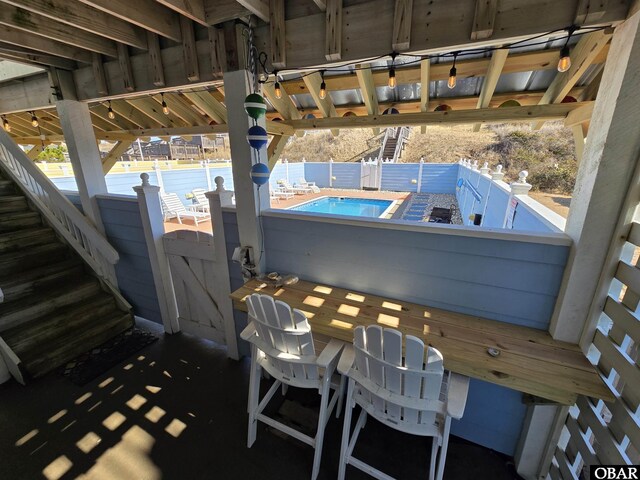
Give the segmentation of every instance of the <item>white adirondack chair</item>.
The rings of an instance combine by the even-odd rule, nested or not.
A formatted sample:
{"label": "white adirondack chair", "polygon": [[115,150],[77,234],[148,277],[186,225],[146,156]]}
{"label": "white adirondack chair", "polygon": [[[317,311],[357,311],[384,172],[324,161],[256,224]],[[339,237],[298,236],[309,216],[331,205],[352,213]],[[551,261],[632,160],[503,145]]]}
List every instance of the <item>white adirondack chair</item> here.
{"label": "white adirondack chair", "polygon": [[[320,354],[316,356],[313,337],[306,316],[297,308],[292,311],[288,304],[278,301],[267,295],[253,294],[247,300],[250,321],[240,337],[250,342],[252,351],[248,406],[249,418],[247,447],[251,448],[256,439],[258,421],[263,422],[315,448],[315,452],[311,479],[315,480],[319,471],[325,426],[335,406],[337,405],[336,417],[340,414],[345,383],[344,378],[332,380],[344,343],[333,339],[329,342]],[[308,436],[263,414],[263,410],[281,385],[285,394],[287,386],[317,389],[322,398],[317,430],[315,437]],[[276,380],[261,401],[259,395],[261,372],[263,368]],[[330,398],[330,389],[335,389],[334,393]]]}
{"label": "white adirondack chair", "polygon": [[[427,357],[425,365],[425,345],[420,339],[407,335],[405,339],[405,358],[403,364],[402,351],[403,334],[396,330],[373,325],[366,328],[359,326],[354,330],[354,345],[345,348],[338,366],[339,372],[349,377],[338,478],[344,480],[347,464],[352,465],[378,479],[391,479],[388,475],[354,457],[352,453],[361,430],[369,414],[382,423],[397,430],[416,435],[432,437],[432,445],[429,478],[442,480],[448,444],[451,418],[462,418],[468,393],[469,378],[464,376],[445,371],[443,367],[443,358],[439,351],[431,347],[426,347]],[[357,403],[362,409],[353,433],[350,433],[352,411]]]}
{"label": "white adirondack chair", "polygon": [[209,202],[205,194],[206,190],[204,189],[193,189],[192,192],[196,201],[191,207],[193,207],[193,210],[203,212],[209,214],[210,212],[210,207]]}
{"label": "white adirondack chair", "polygon": [[177,217],[179,223],[182,224],[182,219],[187,218],[192,219],[196,225],[202,221],[210,220],[210,215],[206,213],[194,211],[189,211],[182,202],[176,193],[160,193],[161,201],[165,220],[168,218],[173,218]]}

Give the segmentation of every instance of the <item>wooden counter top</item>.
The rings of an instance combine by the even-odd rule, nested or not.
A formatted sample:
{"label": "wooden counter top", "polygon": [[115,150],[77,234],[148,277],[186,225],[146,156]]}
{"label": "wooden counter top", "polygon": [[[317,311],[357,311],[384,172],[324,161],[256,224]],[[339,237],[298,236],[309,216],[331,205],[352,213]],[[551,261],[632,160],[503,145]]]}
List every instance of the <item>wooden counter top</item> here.
{"label": "wooden counter top", "polygon": [[[548,332],[376,296],[355,291],[303,281],[296,284],[275,289],[257,280],[252,280],[231,294],[235,308],[246,311],[245,296],[258,292],[268,294],[301,310],[307,315],[313,331],[348,342],[353,340],[353,328],[359,325],[379,324],[422,338],[425,342],[441,351],[444,357],[445,367],[449,370],[568,405],[575,403],[578,394],[613,401],[613,395],[577,345],[553,340]],[[498,349],[500,353],[495,357],[488,354],[488,348]]]}

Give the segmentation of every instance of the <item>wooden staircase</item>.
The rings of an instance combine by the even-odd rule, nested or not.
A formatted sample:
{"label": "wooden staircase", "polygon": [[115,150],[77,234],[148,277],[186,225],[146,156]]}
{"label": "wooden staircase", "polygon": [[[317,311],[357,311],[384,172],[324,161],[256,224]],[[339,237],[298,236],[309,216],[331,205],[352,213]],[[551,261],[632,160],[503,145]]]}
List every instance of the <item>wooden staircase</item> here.
{"label": "wooden staircase", "polygon": [[94,348],[133,325],[133,317],[129,305],[92,272],[77,253],[61,240],[53,229],[46,225],[40,213],[36,211],[14,184],[0,173],[0,287],[3,297],[0,306],[0,347],[5,360],[13,359],[11,370],[20,382],[41,376],[59,367],[78,355]]}

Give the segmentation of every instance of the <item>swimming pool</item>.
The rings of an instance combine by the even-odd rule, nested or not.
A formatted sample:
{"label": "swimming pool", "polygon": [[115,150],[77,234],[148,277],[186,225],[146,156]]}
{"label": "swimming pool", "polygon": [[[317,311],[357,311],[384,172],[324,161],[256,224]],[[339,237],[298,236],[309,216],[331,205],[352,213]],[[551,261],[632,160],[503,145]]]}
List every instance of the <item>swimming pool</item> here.
{"label": "swimming pool", "polygon": [[342,215],[357,216],[373,218],[378,218],[383,216],[395,202],[391,200],[384,200],[360,198],[338,197],[321,197],[290,208],[290,210],[330,214],[335,215]]}

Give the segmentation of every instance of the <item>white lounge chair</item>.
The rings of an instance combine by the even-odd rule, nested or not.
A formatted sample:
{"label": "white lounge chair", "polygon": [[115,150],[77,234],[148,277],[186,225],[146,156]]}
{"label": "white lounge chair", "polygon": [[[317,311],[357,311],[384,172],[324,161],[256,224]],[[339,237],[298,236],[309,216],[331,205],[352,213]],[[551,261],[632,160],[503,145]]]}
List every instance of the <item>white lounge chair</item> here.
{"label": "white lounge chair", "polygon": [[182,219],[187,218],[192,219],[196,226],[200,222],[205,221],[210,219],[210,214],[196,211],[189,211],[181,201],[177,194],[173,193],[161,193],[161,200],[165,222],[169,218],[177,218],[179,223],[182,224]]}
{"label": "white lounge chair", "polygon": [[[338,366],[339,372],[349,377],[347,399],[344,420],[338,479],[343,480],[348,463],[376,478],[383,479],[392,478],[352,455],[360,430],[364,427],[368,414],[387,426],[409,434],[432,437],[431,459],[429,476],[430,480],[442,480],[447,451],[451,418],[460,419],[464,414],[470,378],[446,371],[443,367],[443,357],[439,351],[431,347],[426,348],[427,355],[425,360],[425,345],[421,340],[408,334],[405,338],[405,358],[403,363],[403,335],[398,330],[372,325],[365,328],[359,325],[354,331],[354,345],[345,347]],[[350,435],[352,410],[357,403],[362,409],[353,433]]]}
{"label": "white lounge chair", "polygon": [[313,188],[309,187],[292,186],[288,181],[282,179],[278,181],[278,183],[284,191],[292,192],[295,194],[302,194],[313,193]]}
{"label": "white lounge chair", "polygon": [[301,177],[295,185],[297,187],[299,187],[311,189],[312,194],[313,193],[320,193],[320,188],[318,187],[317,186],[315,182],[309,182],[303,177]]}
{"label": "white lounge chair", "polygon": [[[251,362],[248,404],[249,418],[247,446],[250,448],[256,440],[258,420],[291,436],[315,448],[315,452],[311,479],[315,480],[319,471],[325,427],[333,409],[337,406],[337,417],[340,413],[345,381],[337,378],[332,382],[333,377],[344,343],[333,339],[326,345],[320,354],[316,356],[313,338],[308,320],[300,310],[293,310],[284,302],[275,300],[268,295],[252,294],[247,300],[249,315],[249,324],[241,334],[241,338],[251,343]],[[286,386],[317,390],[321,397],[320,408],[317,431],[314,437],[306,435],[261,413],[281,386],[286,393]],[[262,368],[276,380],[263,398],[259,394]],[[334,394],[330,395],[331,388],[335,390]],[[283,470],[283,478],[287,476]]]}
{"label": "white lounge chair", "polygon": [[278,187],[270,189],[270,194],[271,198],[279,199],[283,198],[286,200],[294,197],[295,193],[293,192],[280,187]]}
{"label": "white lounge chair", "polygon": [[209,214],[210,212],[210,207],[209,202],[205,194],[206,190],[204,189],[193,189],[192,193],[196,201],[194,204],[189,206],[194,210],[203,212]]}

